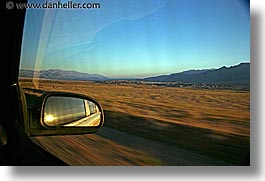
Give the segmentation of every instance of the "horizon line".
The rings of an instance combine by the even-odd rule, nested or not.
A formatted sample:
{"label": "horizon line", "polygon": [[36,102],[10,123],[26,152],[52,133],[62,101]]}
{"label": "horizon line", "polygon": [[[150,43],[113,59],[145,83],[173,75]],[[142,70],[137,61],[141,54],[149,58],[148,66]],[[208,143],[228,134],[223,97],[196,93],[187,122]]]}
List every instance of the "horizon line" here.
{"label": "horizon line", "polygon": [[195,69],[197,68],[192,68],[184,70],[177,72],[171,72],[156,74],[142,76],[138,77],[137,75],[131,75],[133,76],[128,75],[124,75],[114,76],[107,76],[103,74],[97,73],[90,73],[77,70],[70,70],[66,69],[54,68],[38,70],[23,68],[19,69],[19,71],[22,70],[27,70],[37,72],[44,71],[55,70],[59,70],[71,72],[75,72],[87,74],[94,75],[98,75],[103,76],[109,79],[142,79],[151,77],[155,76],[172,75],[170,74],[182,73],[188,71],[196,71],[205,70],[209,70],[213,69],[214,70],[219,69],[223,67],[229,68],[232,67],[237,66],[241,64],[248,64],[252,63],[250,61],[248,62],[244,61],[237,64],[226,66],[228,65],[218,66],[216,69],[215,67],[209,68],[201,68]]}

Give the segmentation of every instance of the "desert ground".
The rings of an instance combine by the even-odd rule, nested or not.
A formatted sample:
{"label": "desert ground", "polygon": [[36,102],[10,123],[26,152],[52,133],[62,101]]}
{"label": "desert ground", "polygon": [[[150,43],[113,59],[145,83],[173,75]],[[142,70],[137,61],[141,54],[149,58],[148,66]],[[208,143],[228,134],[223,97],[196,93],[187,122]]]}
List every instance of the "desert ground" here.
{"label": "desert ground", "polygon": [[228,90],[212,90],[187,88],[165,87],[138,84],[112,84],[96,82],[82,81],[67,81],[49,80],[33,81],[29,79],[21,79],[20,82],[25,91],[27,100],[28,107],[34,107],[35,101],[34,97],[39,96],[48,91],[55,91],[72,92],[86,95],[91,97],[98,101],[103,107],[105,119],[104,126],[95,134],[59,136],[54,136],[32,137],[33,141],[42,147],[66,162],[71,165],[111,165],[115,166],[128,165],[244,165],[250,165],[250,91]]}

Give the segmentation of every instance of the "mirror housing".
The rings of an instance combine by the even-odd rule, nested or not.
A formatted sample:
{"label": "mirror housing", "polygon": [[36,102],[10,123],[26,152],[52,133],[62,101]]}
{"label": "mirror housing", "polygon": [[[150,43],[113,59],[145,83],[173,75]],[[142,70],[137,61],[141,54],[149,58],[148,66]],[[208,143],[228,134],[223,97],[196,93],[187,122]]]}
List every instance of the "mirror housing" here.
{"label": "mirror housing", "polygon": [[42,95],[32,110],[29,110],[29,136],[59,135],[87,134],[97,132],[99,128],[103,126],[104,120],[104,114],[103,110],[101,106],[98,102],[91,98],[80,94],[60,92],[50,92]]}

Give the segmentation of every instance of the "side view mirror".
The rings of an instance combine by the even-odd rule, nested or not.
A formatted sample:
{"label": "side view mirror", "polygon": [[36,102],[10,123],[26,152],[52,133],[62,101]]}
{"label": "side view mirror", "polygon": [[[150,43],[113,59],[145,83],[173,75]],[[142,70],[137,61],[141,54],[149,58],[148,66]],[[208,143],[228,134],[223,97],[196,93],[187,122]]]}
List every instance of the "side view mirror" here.
{"label": "side view mirror", "polygon": [[94,133],[103,125],[104,119],[104,115],[103,110],[98,102],[89,97],[83,95],[70,93],[56,92],[51,92],[43,95],[35,106],[35,107],[31,112],[29,122],[29,128],[30,136],[53,135],[81,134],[90,133]]}

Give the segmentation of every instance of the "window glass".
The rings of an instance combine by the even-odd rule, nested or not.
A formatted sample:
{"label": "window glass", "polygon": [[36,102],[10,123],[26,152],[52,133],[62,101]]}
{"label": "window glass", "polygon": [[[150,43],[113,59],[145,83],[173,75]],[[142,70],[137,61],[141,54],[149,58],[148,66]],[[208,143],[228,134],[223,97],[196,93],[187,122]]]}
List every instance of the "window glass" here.
{"label": "window glass", "polygon": [[[84,94],[97,100],[103,106],[105,121],[103,128],[95,134],[86,135],[36,138],[32,139],[71,165],[234,165],[244,165],[249,163],[250,137],[250,75],[250,15],[249,2],[244,0],[107,0],[89,1],[85,0],[69,1],[65,0],[54,1],[29,0],[28,5],[37,6],[42,8],[32,7],[27,9],[24,29],[20,69],[20,83],[25,91],[28,107],[33,107],[39,96],[48,91],[59,91]],[[98,111],[93,105],[88,105],[92,114]],[[77,152],[81,159],[74,159]],[[90,153],[98,153],[96,157]]]}

